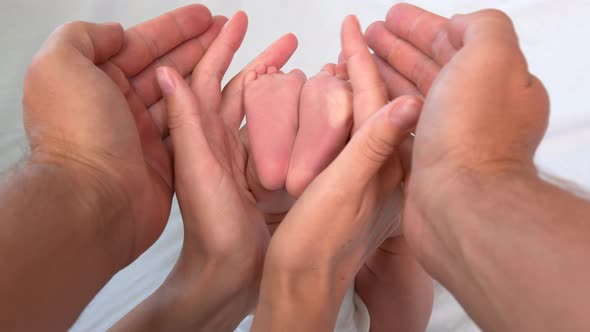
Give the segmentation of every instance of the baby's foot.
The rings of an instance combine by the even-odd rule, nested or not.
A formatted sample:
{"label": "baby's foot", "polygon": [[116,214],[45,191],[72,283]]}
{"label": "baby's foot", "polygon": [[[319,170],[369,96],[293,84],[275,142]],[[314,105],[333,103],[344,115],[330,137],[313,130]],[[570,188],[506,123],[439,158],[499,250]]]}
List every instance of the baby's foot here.
{"label": "baby's foot", "polygon": [[263,65],[248,74],[245,79],[244,101],[248,128],[248,132],[252,155],[259,180],[264,188],[271,191],[282,189],[285,185],[286,178],[289,165],[289,160],[297,132],[299,103],[301,90],[306,80],[305,74],[299,70],[295,70],[287,74],[280,72],[274,67],[267,67]]}
{"label": "baby's foot", "polygon": [[347,76],[343,66],[330,64],[325,66],[319,74],[307,81],[302,90],[299,109],[299,128],[291,156],[286,185],[288,192],[297,198],[312,180],[335,158],[345,145],[349,135],[352,123],[352,90],[350,84],[345,80]]}

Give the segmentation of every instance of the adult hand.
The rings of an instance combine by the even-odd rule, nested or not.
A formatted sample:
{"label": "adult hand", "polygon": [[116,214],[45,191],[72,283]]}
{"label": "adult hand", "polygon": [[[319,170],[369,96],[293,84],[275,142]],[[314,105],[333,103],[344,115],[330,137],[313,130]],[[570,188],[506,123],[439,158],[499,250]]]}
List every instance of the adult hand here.
{"label": "adult hand", "polygon": [[116,224],[100,225],[117,241],[108,245],[118,268],[122,268],[138,256],[158,238],[168,218],[173,190],[173,181],[171,159],[160,134],[147,109],[162,96],[156,88],[155,69],[160,64],[173,64],[185,75],[196,64],[219,31],[223,22],[221,18],[212,18],[207,8],[198,4],[182,8],[132,28],[125,32],[118,24],[99,25],[79,22],[68,24],[60,28],[51,36],[32,62],[27,75],[23,102],[25,126],[31,145],[31,161],[38,163],[57,164],[67,169],[73,169],[82,176],[91,188],[111,203],[110,212],[121,215]]}
{"label": "adult hand", "polygon": [[500,11],[488,10],[446,19],[409,5],[397,5],[389,12],[386,23],[376,23],[367,33],[368,44],[392,67],[382,66],[391,81],[404,82],[405,89],[419,91],[427,96],[424,109],[417,128],[404,216],[404,232],[423,266],[459,300],[474,320],[485,330],[587,330],[590,325],[582,305],[590,294],[585,284],[590,275],[590,269],[580,262],[588,260],[588,215],[590,207],[587,200],[540,179],[533,161],[534,154],[547,126],[549,104],[547,94],[539,80],[530,74],[510,19]]}
{"label": "adult hand", "polygon": [[393,7],[388,14],[386,22],[377,22],[368,29],[366,36],[369,46],[392,67],[381,66],[383,76],[389,78],[390,93],[394,96],[400,93],[420,93],[426,96],[425,106],[416,131],[411,169],[412,175],[408,185],[404,218],[406,237],[421,256],[440,249],[435,247],[436,221],[447,202],[458,193],[458,186],[485,185],[490,182],[510,178],[514,173],[536,175],[533,156],[547,126],[548,110],[548,97],[541,83],[529,73],[526,61],[520,49],[513,25],[505,14],[494,10],[487,10],[468,15],[458,15],[449,20],[410,5],[401,4]]}
{"label": "adult hand", "polygon": [[297,47],[297,41],[293,35],[286,35],[268,48],[229,83],[222,92],[221,83],[224,75],[243,39],[247,28],[247,17],[242,11],[227,22],[219,35],[192,73],[190,86],[177,71],[167,68],[158,69],[158,80],[166,100],[168,120],[164,123],[168,127],[174,155],[175,186],[184,222],[184,243],[179,260],[163,285],[114,328],[120,330],[199,330],[232,331],[245,316],[253,309],[258,297],[258,290],[263,262],[270,236],[262,214],[258,209],[246,180],[246,164],[248,155],[238,136],[244,114],[242,104],[242,82],[246,73],[261,64],[280,68],[286,63]]}
{"label": "adult hand", "polygon": [[400,98],[388,104],[385,87],[365,43],[357,21],[349,16],[343,25],[342,34],[343,49],[354,94],[354,115],[356,131],[350,142],[332,164],[312,182],[287,215],[273,236],[265,262],[259,305],[257,309],[253,330],[283,330],[287,329],[308,330],[328,330],[333,329],[340,304],[345,293],[365,259],[400,226],[394,216],[397,211],[392,202],[395,190],[403,178],[403,171],[395,152],[396,146],[408,134],[418,118],[422,101],[413,97]]}
{"label": "adult hand", "polygon": [[193,67],[220,29],[219,19],[213,19],[204,6],[188,6],[125,31],[117,24],[69,23],[54,32],[34,59],[27,73],[23,102],[25,127],[31,144],[31,156],[3,180],[0,189],[1,219],[0,236],[3,248],[0,259],[3,271],[11,271],[2,275],[0,294],[4,328],[11,330],[63,330],[68,328],[99,289],[118,271],[143,252],[160,234],[167,219],[173,190],[170,158],[148,111],[148,106],[161,97],[155,86],[155,63],[174,63],[182,70]]}

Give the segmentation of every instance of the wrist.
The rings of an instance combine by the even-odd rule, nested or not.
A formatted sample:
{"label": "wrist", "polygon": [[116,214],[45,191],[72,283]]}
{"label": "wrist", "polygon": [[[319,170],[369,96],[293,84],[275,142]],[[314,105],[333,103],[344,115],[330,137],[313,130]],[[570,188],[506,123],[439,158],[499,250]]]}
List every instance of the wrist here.
{"label": "wrist", "polygon": [[275,255],[271,252],[266,258],[260,290],[260,294],[253,331],[296,330],[333,330],[343,297],[355,278],[352,271],[340,269],[331,263],[318,264],[318,262],[306,264],[301,261],[288,260]]}
{"label": "wrist", "polygon": [[[447,206],[438,210],[438,216],[431,214],[419,221],[421,229],[421,237],[412,225],[414,246],[419,246],[421,264],[461,302],[474,320],[485,330],[503,330],[515,327],[519,330],[532,330],[547,329],[547,322],[555,321],[554,314],[574,303],[582,303],[587,296],[574,280],[586,280],[590,272],[582,263],[589,247],[585,236],[590,228],[585,221],[590,211],[588,202],[541,179],[536,171],[500,172],[495,178],[473,176],[459,185],[447,188],[449,199],[441,203]],[[567,320],[574,323],[582,314],[573,310],[566,310],[571,317]],[[563,275],[577,276],[563,284]],[[557,288],[546,285],[562,285]]]}
{"label": "wrist", "polygon": [[67,192],[71,212],[79,216],[78,222],[71,226],[79,227],[79,234],[86,238],[87,243],[91,243],[103,253],[103,262],[109,266],[110,271],[114,274],[131,262],[132,244],[131,230],[128,222],[131,218],[128,197],[122,189],[114,185],[114,181],[110,181],[112,176],[91,164],[75,158],[45,151],[34,150],[24,165],[25,172],[41,173],[43,177],[50,178]]}
{"label": "wrist", "polygon": [[[524,187],[531,187],[542,182],[534,165],[524,165],[520,163],[504,163],[496,165],[476,168],[466,167],[439,167],[412,174],[408,188],[404,216],[408,221],[404,226],[404,233],[410,245],[419,259],[431,274],[436,275],[436,270],[450,264],[460,264],[456,261],[473,244],[478,226],[476,222],[488,222],[486,216],[492,215],[491,211],[505,209],[507,196],[518,201],[517,193]],[[450,261],[443,264],[443,257]]]}
{"label": "wrist", "polygon": [[214,263],[205,262],[197,269],[186,271],[182,262],[186,257],[181,256],[179,261],[165,281],[157,290],[114,326],[110,331],[233,331],[246,316],[252,312],[258,295],[258,281],[255,287],[250,279],[237,279],[233,271],[226,267],[220,268]]}
{"label": "wrist", "polygon": [[[102,201],[102,197],[88,188],[88,184],[76,168],[66,168],[61,164],[44,162],[35,155],[17,168],[2,181],[0,188],[0,218],[3,222],[0,231],[0,242],[4,249],[0,256],[0,269],[11,271],[2,277],[1,297],[11,304],[6,313],[8,329],[40,330],[39,322],[43,322],[44,328],[51,330],[65,330],[72,324],[86,305],[120,268],[113,246],[110,242],[110,234],[101,227],[109,216],[118,214]],[[50,304],[50,299],[60,299],[58,305]],[[39,318],[31,321],[31,315]]]}

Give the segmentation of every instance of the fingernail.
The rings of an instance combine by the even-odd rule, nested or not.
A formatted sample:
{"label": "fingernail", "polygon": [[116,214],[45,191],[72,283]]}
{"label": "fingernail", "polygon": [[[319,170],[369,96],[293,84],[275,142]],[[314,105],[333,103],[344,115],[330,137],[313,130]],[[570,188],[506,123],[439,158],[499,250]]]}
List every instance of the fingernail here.
{"label": "fingernail", "polygon": [[169,96],[173,94],[176,86],[175,85],[174,81],[169,72],[169,71],[164,68],[161,67],[156,70],[157,81],[164,96]]}
{"label": "fingernail", "polygon": [[[393,107],[390,111],[389,115],[390,119],[395,126],[404,131],[412,129],[416,124],[419,118],[422,106],[422,102],[416,99],[412,98],[400,102],[399,105]],[[397,101],[393,101],[394,104]]]}

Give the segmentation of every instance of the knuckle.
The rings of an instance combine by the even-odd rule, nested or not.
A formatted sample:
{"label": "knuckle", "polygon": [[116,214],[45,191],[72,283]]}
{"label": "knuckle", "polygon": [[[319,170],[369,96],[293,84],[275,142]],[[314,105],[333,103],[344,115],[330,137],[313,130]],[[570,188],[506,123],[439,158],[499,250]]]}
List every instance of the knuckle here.
{"label": "knuckle", "polygon": [[381,135],[374,133],[368,135],[365,146],[362,152],[368,160],[378,163],[382,163],[388,159],[393,152],[394,148],[391,142]]}
{"label": "knuckle", "polygon": [[69,44],[78,48],[85,54],[94,54],[94,43],[91,37],[90,30],[92,23],[85,22],[81,21],[72,21],[61,26],[57,28],[53,34],[56,38],[61,40],[67,44]]}
{"label": "knuckle", "polygon": [[511,73],[504,79],[508,79],[518,86],[527,85],[530,79],[528,69],[528,63],[518,44],[508,43],[501,41],[497,41],[495,42],[491,42],[485,46],[489,51],[485,56],[485,60],[495,68],[498,72]]}
{"label": "knuckle", "polygon": [[198,131],[201,127],[201,119],[198,110],[194,107],[190,106],[185,108],[180,109],[177,107],[168,107],[168,126],[170,131],[173,132],[183,128],[191,128]]}
{"label": "knuckle", "polygon": [[170,131],[175,131],[181,128],[185,125],[187,125],[187,121],[185,121],[185,119],[184,114],[183,114],[172,108],[168,108],[168,126]]}

